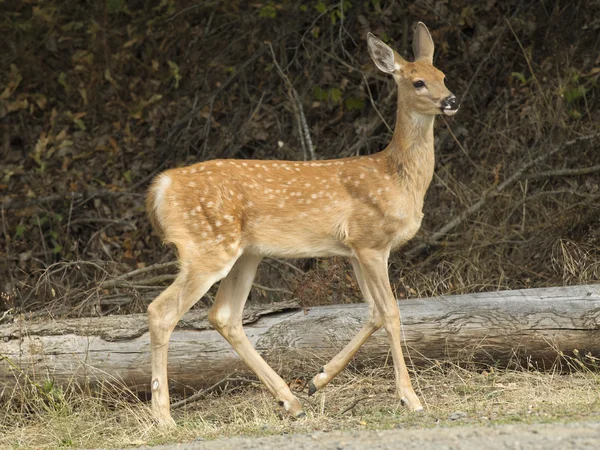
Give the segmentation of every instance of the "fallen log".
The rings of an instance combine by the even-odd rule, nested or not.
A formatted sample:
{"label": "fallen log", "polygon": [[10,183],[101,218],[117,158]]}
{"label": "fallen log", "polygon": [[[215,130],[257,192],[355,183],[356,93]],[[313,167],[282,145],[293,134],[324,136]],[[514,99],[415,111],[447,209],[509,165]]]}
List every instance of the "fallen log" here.
{"label": "fallen log", "polygon": [[[400,301],[405,342],[410,365],[427,366],[440,361],[465,362],[505,366],[518,363],[544,369],[571,357],[575,361],[592,362],[600,357],[600,285],[579,286],[507,291]],[[99,382],[120,380],[130,388],[146,391],[150,378],[150,348],[146,315],[136,315],[29,322],[23,319],[0,327],[0,388],[14,385],[19,380],[51,380],[59,384],[74,382],[95,384]],[[333,305],[301,309],[295,304],[281,303],[260,307],[247,308],[244,316],[245,330],[253,344],[278,371],[288,376],[311,374],[346,344],[362,325],[367,313],[366,304]],[[203,388],[234,373],[248,373],[247,369],[224,339],[209,326],[204,310],[187,313],[170,339],[169,374],[173,391]],[[379,366],[387,360],[389,347],[384,331],[380,329],[363,347],[354,360],[353,366]]]}

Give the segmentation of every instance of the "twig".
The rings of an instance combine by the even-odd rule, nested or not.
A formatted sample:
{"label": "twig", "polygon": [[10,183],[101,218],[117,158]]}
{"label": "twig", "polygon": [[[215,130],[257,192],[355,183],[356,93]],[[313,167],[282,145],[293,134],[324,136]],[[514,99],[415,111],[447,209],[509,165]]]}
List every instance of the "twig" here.
{"label": "twig", "polygon": [[586,175],[598,172],[600,172],[600,165],[593,166],[580,168],[566,169],[559,169],[551,171],[541,172],[532,174],[527,176],[527,179],[536,179],[549,177],[570,176]]}
{"label": "twig", "polygon": [[269,43],[268,47],[271,53],[274,64],[285,83],[287,89],[292,100],[295,105],[297,114],[297,119],[299,123],[301,139],[303,148],[306,146],[309,152],[311,160],[316,160],[316,156],[309,129],[303,109],[302,103],[298,94],[288,77],[283,71],[277,61],[271,43]]}
{"label": "twig", "polygon": [[258,283],[253,283],[253,287],[266,291],[273,292],[279,292],[288,294],[293,295],[293,292],[290,291],[282,288],[272,288],[257,284]]}
{"label": "twig", "polygon": [[177,267],[179,263],[175,261],[170,262],[154,264],[153,265],[138,269],[132,271],[121,275],[115,278],[114,280],[123,280],[131,278],[140,274],[164,269],[173,267]]}
{"label": "twig", "polygon": [[[363,71],[359,67],[355,67],[349,64],[340,58],[336,55],[329,52],[323,49],[313,42],[309,40],[305,41],[306,42],[313,46],[321,52],[347,68],[351,72],[357,71],[360,72],[366,87],[369,97],[370,102],[375,111],[379,117],[381,121],[386,127],[390,133],[393,133],[393,129],[391,127],[384,118],[376,104],[369,86],[368,81]],[[390,96],[389,94],[383,103],[388,103]],[[392,89],[392,95],[398,90]]]}
{"label": "twig", "polygon": [[[115,279],[106,281],[99,286],[102,289],[106,289],[124,287],[139,289],[151,289],[155,288],[160,284],[166,281],[171,281],[177,278],[177,274],[165,274],[145,279],[133,281],[129,281],[124,279]],[[279,292],[291,295],[294,293],[284,288],[272,288],[253,283],[253,287],[266,291],[273,292]]]}
{"label": "twig", "polygon": [[290,263],[284,260],[282,260],[272,257],[271,257],[267,259],[269,259],[275,262],[280,264],[285,265],[291,269],[294,270],[300,274],[304,275],[305,273],[304,271]]}
{"label": "twig", "polygon": [[155,285],[160,284],[166,281],[172,281],[178,276],[174,274],[163,274],[165,275],[160,275],[146,279],[138,280],[134,282],[130,282],[126,280],[110,280],[105,282],[100,285],[101,288],[106,289],[118,287],[133,287],[131,288],[140,287],[147,287]]}
{"label": "twig", "polygon": [[578,137],[566,142],[561,146],[556,146],[552,148],[547,152],[532,160],[526,163],[503,182],[492,188],[483,192],[480,199],[460,214],[456,216],[430,236],[426,243],[421,244],[405,252],[406,256],[413,257],[429,245],[435,244],[461,223],[468,217],[479,210],[492,198],[493,198],[509,186],[522,179],[526,171],[536,166],[554,154],[567,147],[584,140],[589,140],[600,137],[600,133]]}
{"label": "twig", "polygon": [[376,105],[369,86],[368,81],[363,71],[361,74],[369,95],[370,102],[377,114],[388,130],[392,135],[394,130],[393,130],[387,122],[379,110]]}
{"label": "twig", "polygon": [[338,414],[340,416],[351,410],[357,406],[359,402],[360,402],[367,399],[373,397],[370,395],[368,396],[361,397],[357,399],[348,407],[342,411]]}
{"label": "twig", "polygon": [[23,209],[32,206],[44,203],[49,203],[66,200],[67,198],[71,198],[73,200],[78,199],[82,199],[86,197],[109,197],[113,196],[115,197],[123,195],[136,196],[142,196],[143,194],[129,192],[125,191],[121,192],[116,192],[105,190],[97,190],[99,191],[87,192],[67,192],[63,194],[55,194],[43,197],[34,198],[34,199],[20,201],[16,200],[11,200],[3,202],[0,206],[0,209],[8,210],[15,209]]}
{"label": "twig", "polygon": [[207,3],[201,4],[203,3],[199,3],[186,8],[184,8],[165,20],[165,24],[173,20],[180,15],[185,13],[193,9],[196,9],[205,6],[209,6],[205,4]]}
{"label": "twig", "polygon": [[477,78],[479,73],[483,66],[494,52],[495,48],[499,43],[506,29],[506,25],[499,33],[495,41],[488,52],[486,54],[477,67],[470,80],[463,92],[460,99],[460,104],[464,103],[464,101],[473,84]]}
{"label": "twig", "polygon": [[540,95],[541,95],[548,110],[552,109],[551,108],[543,89],[534,71],[529,58],[520,40],[514,30],[511,24],[509,19],[505,19],[506,22],[511,31],[521,50],[525,59],[532,76],[539,90]]}
{"label": "twig", "polygon": [[466,150],[462,144],[458,139],[452,130],[452,129],[446,118],[446,117],[443,116],[441,117],[449,133],[459,148],[463,153],[466,158],[477,170],[482,170],[475,163],[471,158]]}
{"label": "twig", "polygon": [[[211,94],[199,102],[201,103],[192,109],[181,119],[174,124],[171,129],[166,140],[167,142],[171,142],[171,140],[180,130],[186,126],[190,119],[194,118],[206,105],[210,103],[221,93],[230,86],[237,77],[251,64],[261,56],[266,51],[267,47],[265,45],[259,49],[237,68],[233,74],[226,80]],[[284,36],[279,37],[283,38]]]}
{"label": "twig", "polygon": [[197,392],[191,396],[171,404],[171,409],[177,409],[182,407],[190,403],[200,400],[208,394],[215,390],[221,386],[230,382],[242,382],[253,383],[254,381],[249,379],[238,377],[234,378],[228,377],[223,379],[209,387],[201,391]]}

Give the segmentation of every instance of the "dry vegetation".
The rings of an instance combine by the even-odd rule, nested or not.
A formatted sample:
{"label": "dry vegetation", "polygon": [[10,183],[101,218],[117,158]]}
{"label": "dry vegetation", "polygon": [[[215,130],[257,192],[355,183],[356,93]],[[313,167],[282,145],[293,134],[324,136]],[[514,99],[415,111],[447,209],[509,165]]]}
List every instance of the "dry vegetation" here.
{"label": "dry vegetation", "polygon": [[103,393],[90,394],[72,386],[63,390],[47,386],[41,390],[30,386],[30,392],[6,393],[0,416],[0,447],[105,447],[192,441],[196,439],[211,439],[236,435],[259,435],[352,429],[415,428],[472,424],[480,425],[519,422],[540,422],[600,419],[600,379],[597,373],[586,370],[577,370],[569,374],[533,372],[520,369],[474,371],[447,364],[414,373],[416,390],[424,401],[425,413],[410,414],[395,400],[393,374],[390,366],[366,372],[349,370],[340,375],[332,384],[312,398],[298,391],[308,416],[305,420],[295,420],[282,415],[269,392],[258,383],[235,383],[174,411],[174,417],[179,426],[174,430],[160,430],[155,427],[148,406],[135,398],[128,390],[113,385]]}
{"label": "dry vegetation", "polygon": [[[400,298],[592,282],[600,275],[599,108],[600,1],[488,1],[484,2],[392,1],[341,2],[336,1],[198,2],[111,0],[104,2],[2,1],[1,37],[8,51],[0,55],[0,117],[2,121],[0,270],[1,286],[0,310],[74,316],[142,311],[172,275],[174,255],[151,232],[143,210],[143,193],[150,177],[165,168],[212,158],[310,159],[308,132],[318,160],[376,152],[388,143],[396,105],[393,81],[377,72],[368,56],[363,37],[370,29],[409,58],[409,28],[417,19],[427,22],[437,46],[436,65],[446,73],[448,86],[462,98],[459,115],[436,121],[437,171],[427,197],[422,231],[392,262],[391,276]],[[305,304],[359,301],[349,268],[343,261],[316,260],[283,262],[271,260],[260,268],[257,283],[277,290],[254,290],[251,301],[270,301],[297,296]],[[144,267],[154,269],[110,285],[100,283]],[[304,128],[299,104],[308,124]]]}
{"label": "dry vegetation", "polygon": [[[212,158],[309,159],[310,151],[297,104],[301,103],[318,160],[376,152],[385,146],[391,134],[382,117],[391,124],[396,104],[391,80],[378,74],[369,61],[364,39],[367,30],[375,32],[408,58],[409,27],[421,19],[431,28],[437,46],[436,65],[446,73],[448,87],[462,98],[461,112],[452,119],[436,122],[437,171],[427,197],[423,228],[413,242],[393,258],[390,274],[399,298],[596,282],[600,276],[600,107],[600,4],[597,0],[553,1],[432,1],[230,1],[29,1],[0,0],[0,112],[2,140],[0,144],[0,323],[20,314],[79,316],[142,311],[172,275],[174,255],[152,235],[143,211],[144,190],[150,178],[161,169]],[[416,372],[417,388],[427,405],[425,415],[411,416],[395,402],[389,368],[366,373],[349,371],[313,399],[303,399],[310,417],[303,422],[281,418],[270,396],[261,387],[246,384],[217,393],[175,414],[181,428],[166,434],[153,428],[147,406],[123,388],[112,387],[109,393],[91,393],[77,386],[61,388],[21,381],[21,390],[1,392],[0,446],[110,446],[209,438],[237,433],[259,434],[339,428],[413,426],[475,422],[585,418],[600,416],[599,374],[574,367],[569,376],[512,369],[481,373],[452,366]],[[296,297],[305,305],[359,301],[356,286],[347,264],[340,260],[279,261],[271,258],[262,265],[257,281],[251,300],[267,302]],[[275,66],[278,62],[293,90]]]}

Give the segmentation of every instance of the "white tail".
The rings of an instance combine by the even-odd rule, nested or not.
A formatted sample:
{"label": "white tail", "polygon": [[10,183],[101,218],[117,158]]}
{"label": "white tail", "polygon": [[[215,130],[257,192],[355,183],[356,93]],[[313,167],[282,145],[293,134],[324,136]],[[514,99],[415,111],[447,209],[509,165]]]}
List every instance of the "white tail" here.
{"label": "white tail", "polygon": [[453,115],[458,109],[457,99],[444,85],[444,74],[432,66],[433,42],[425,24],[418,23],[413,47],[416,61],[408,62],[369,32],[368,49],[378,69],[393,75],[398,87],[398,107],[395,131],[391,142],[383,152],[369,156],[310,162],[227,160],[214,160],[164,172],[155,179],[148,193],[147,209],[155,227],[166,241],[177,247],[181,268],[177,279],[148,308],[152,353],[152,408],[160,423],[171,423],[167,377],[167,354],[170,335],[179,319],[217,280],[221,282],[214,304],[209,312],[209,321],[224,337],[288,412],[297,417],[304,415],[301,405],[287,385],[266,363],[251,345],[242,328],[242,312],[258,265],[264,255],[285,257],[344,256],[350,258],[361,290],[371,309],[367,322],[353,340],[310,381],[309,395],[323,387],[344,368],[366,339],[383,325],[389,337],[395,370],[397,393],[404,404],[413,411],[423,409],[413,390],[401,349],[399,311],[389,283],[387,268],[390,251],[411,239],[420,228],[424,195],[430,183],[434,170],[433,123],[435,114]]}

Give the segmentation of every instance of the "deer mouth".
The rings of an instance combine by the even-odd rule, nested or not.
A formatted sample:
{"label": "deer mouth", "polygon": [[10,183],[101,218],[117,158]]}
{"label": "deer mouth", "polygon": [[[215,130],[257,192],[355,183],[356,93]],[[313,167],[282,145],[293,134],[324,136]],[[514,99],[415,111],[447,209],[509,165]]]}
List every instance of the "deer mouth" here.
{"label": "deer mouth", "polygon": [[439,109],[441,109],[442,113],[448,116],[451,116],[457,113],[458,109],[458,107],[454,109],[450,107],[443,107]]}

